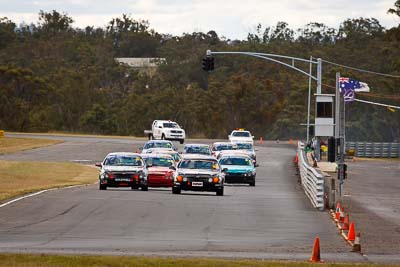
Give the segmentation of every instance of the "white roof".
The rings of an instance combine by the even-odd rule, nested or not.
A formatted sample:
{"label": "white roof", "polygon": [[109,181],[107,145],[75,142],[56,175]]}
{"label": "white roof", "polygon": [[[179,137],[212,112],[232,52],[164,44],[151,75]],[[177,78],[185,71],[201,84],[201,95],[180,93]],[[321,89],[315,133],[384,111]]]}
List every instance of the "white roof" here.
{"label": "white roof", "polygon": [[120,63],[129,65],[131,67],[138,68],[142,68],[157,67],[162,63],[163,63],[167,60],[164,58],[115,58],[116,61]]}

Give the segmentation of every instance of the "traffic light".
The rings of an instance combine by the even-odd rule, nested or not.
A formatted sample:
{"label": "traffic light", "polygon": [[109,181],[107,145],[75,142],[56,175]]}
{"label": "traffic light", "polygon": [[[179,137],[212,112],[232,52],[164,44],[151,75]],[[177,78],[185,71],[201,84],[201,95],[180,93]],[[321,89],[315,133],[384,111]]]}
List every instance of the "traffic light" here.
{"label": "traffic light", "polygon": [[343,164],[343,179],[346,179],[347,177],[347,164]]}
{"label": "traffic light", "polygon": [[208,71],[208,59],[207,58],[203,58],[202,61],[202,69],[206,71]]}
{"label": "traffic light", "polygon": [[210,60],[209,66],[209,70],[212,70],[210,71],[214,70],[214,57],[209,57],[209,62]]}
{"label": "traffic light", "polygon": [[214,70],[214,58],[211,56],[206,56],[206,57],[202,59],[202,69],[205,71],[210,71]]}

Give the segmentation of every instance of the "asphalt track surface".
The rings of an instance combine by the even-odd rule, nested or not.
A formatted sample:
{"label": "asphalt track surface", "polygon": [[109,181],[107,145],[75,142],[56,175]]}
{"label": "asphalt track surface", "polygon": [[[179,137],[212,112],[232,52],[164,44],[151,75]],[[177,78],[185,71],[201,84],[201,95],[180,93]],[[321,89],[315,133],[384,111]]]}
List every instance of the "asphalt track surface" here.
{"label": "asphalt track surface", "polygon": [[[135,255],[191,256],[309,260],[315,236],[320,236],[322,257],[329,261],[350,261],[363,262],[369,259],[358,254],[350,253],[350,249],[340,237],[327,212],[320,212],[313,208],[298,183],[298,178],[292,161],[295,154],[295,146],[267,142],[257,146],[257,158],[260,166],[257,170],[256,187],[244,185],[225,185],[225,195],[219,197],[212,193],[184,192],[180,195],[173,195],[170,189],[160,189],[152,188],[147,192],[118,189],[98,190],[98,185],[92,185],[51,191],[15,202],[0,209],[0,252],[68,253]],[[145,140],[82,137],[41,136],[37,138],[50,138],[61,139],[66,142],[60,144],[7,155],[0,155],[0,160],[43,161],[72,161],[86,163],[101,161],[107,153],[117,151],[134,151],[143,144]],[[195,142],[210,143],[214,140],[197,140]]]}

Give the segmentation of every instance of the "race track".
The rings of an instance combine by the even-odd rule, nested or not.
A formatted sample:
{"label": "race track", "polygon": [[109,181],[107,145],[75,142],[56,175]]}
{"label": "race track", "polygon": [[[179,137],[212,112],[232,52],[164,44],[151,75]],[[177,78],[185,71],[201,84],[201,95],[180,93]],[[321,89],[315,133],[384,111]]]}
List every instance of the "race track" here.
{"label": "race track", "polygon": [[[213,193],[184,192],[180,195],[173,195],[169,189],[151,189],[147,192],[118,189],[98,190],[98,185],[94,185],[51,191],[10,204],[0,209],[0,252],[81,253],[102,254],[159,255],[236,257],[308,260],[310,255],[314,239],[318,235],[321,240],[321,248],[325,257],[334,260],[363,261],[363,256],[348,253],[349,248],[340,237],[327,212],[319,212],[312,207],[298,183],[296,172],[292,161],[295,154],[295,146],[268,142],[257,146],[257,158],[260,166],[257,170],[256,186],[240,185],[226,185],[225,196],[218,197]],[[90,164],[102,160],[109,151],[133,151],[143,144],[145,140],[75,137],[63,137],[59,136],[55,139],[64,139],[65,143],[13,154],[0,156],[4,160],[73,161]],[[210,143],[214,140],[196,140],[195,142]]]}

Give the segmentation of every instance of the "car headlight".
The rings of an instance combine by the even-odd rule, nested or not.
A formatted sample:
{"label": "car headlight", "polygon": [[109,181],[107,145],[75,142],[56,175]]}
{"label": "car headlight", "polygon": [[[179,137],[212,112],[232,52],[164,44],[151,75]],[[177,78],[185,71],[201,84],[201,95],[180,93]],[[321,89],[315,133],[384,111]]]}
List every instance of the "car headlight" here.
{"label": "car headlight", "polygon": [[102,179],[106,178],[104,173],[100,175],[100,179]]}

